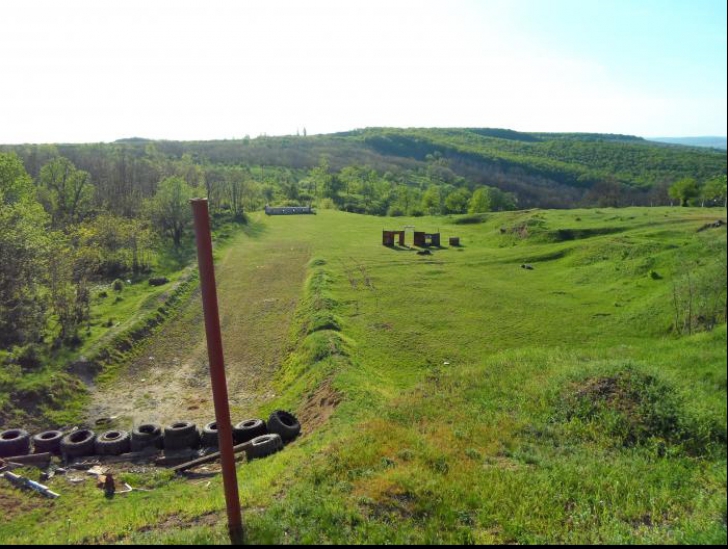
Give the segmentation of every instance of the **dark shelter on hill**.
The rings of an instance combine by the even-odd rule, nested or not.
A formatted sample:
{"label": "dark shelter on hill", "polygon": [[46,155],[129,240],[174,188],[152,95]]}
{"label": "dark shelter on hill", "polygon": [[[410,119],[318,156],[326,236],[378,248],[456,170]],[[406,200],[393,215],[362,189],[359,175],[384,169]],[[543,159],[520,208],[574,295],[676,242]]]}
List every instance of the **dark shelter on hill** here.
{"label": "dark shelter on hill", "polygon": [[414,231],[414,245],[418,247],[427,247],[431,246],[440,247],[440,233],[429,233]]}
{"label": "dark shelter on hill", "polygon": [[315,214],[315,212],[311,206],[297,207],[270,207],[266,204],[265,209],[266,215],[288,215],[311,214]]}
{"label": "dark shelter on hill", "polygon": [[383,246],[393,247],[395,244],[395,237],[398,236],[398,243],[401,247],[405,245],[405,231],[383,231]]}
{"label": "dark shelter on hill", "polygon": [[[440,233],[430,233],[414,231],[413,242],[414,246],[419,247],[428,247],[432,246],[436,247],[440,247]],[[391,231],[383,230],[382,237],[382,245],[389,247],[394,247],[396,238],[398,246],[406,246],[405,241],[405,237],[406,231]]]}

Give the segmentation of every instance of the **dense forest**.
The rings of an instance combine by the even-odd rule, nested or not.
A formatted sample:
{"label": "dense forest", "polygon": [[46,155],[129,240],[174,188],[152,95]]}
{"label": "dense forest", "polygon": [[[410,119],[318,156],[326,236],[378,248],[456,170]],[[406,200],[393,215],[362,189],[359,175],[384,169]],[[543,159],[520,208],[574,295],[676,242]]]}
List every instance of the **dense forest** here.
{"label": "dense forest", "polygon": [[262,209],[266,205],[310,205],[372,215],[444,215],[533,208],[603,207],[677,205],[724,206],[726,198],[726,152],[654,143],[626,135],[522,133],[504,129],[370,129],[330,135],[244,138],[239,140],[192,142],[156,141],[134,138],[108,144],[0,146],[0,359],[32,367],[46,350],[79,343],[89,314],[91,288],[94,282],[144,277],[159,266],[160,253],[184,260],[191,236],[190,196],[208,197],[215,225],[245,222],[245,212]]}

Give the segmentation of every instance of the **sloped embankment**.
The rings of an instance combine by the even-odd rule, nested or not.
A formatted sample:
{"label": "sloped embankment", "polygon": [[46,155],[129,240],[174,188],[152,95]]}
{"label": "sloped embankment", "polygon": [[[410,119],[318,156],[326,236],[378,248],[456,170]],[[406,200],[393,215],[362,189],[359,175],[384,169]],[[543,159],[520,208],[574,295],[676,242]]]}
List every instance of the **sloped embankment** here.
{"label": "sloped embankment", "polygon": [[0,425],[19,426],[29,430],[40,430],[78,423],[89,400],[89,388],[93,386],[98,376],[112,376],[117,367],[136,355],[144,342],[157,333],[163,324],[177,313],[184,302],[197,285],[197,274],[191,271],[182,276],[174,286],[160,296],[153,297],[144,307],[147,312],[138,316],[124,328],[110,337],[102,340],[85,356],[71,362],[63,369],[50,365],[39,375],[13,380],[12,385],[6,388],[0,383],[0,393],[7,393],[11,397],[0,405]]}
{"label": "sloped embankment", "polygon": [[343,394],[335,388],[334,378],[337,372],[348,365],[351,351],[355,343],[342,333],[342,321],[338,314],[339,304],[331,292],[332,275],[326,268],[327,261],[320,258],[313,258],[309,263],[309,275],[304,286],[304,296],[296,315],[294,338],[299,342],[294,351],[290,354],[281,371],[279,381],[289,395],[305,395],[303,403],[298,409],[301,422],[306,425],[308,432],[322,425],[327,420],[344,398]]}

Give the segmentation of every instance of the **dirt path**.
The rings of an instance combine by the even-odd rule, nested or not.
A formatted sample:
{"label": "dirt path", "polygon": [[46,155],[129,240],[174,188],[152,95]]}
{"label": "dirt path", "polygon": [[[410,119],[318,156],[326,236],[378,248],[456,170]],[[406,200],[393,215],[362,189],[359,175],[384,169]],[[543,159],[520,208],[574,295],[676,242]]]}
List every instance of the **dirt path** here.
{"label": "dirt path", "polygon": [[[306,265],[310,254],[307,245],[292,241],[262,242],[242,237],[227,251],[216,272],[220,313],[232,418],[234,422],[251,417],[253,409],[273,396],[271,382],[274,372],[285,358],[287,337],[306,274]],[[214,419],[201,300],[197,290],[177,317],[168,323],[146,346],[140,355],[112,385],[93,389],[88,419],[92,422],[101,417],[119,416],[118,424],[123,428],[149,421],[165,424],[179,420],[191,420],[201,425]]]}

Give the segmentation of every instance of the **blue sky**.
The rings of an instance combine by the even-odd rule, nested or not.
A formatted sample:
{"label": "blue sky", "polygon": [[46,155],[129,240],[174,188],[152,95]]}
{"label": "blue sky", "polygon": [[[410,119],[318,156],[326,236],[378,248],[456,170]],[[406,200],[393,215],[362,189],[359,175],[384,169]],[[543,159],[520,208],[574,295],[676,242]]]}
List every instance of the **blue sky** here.
{"label": "blue sky", "polygon": [[259,0],[238,1],[226,0],[3,0],[0,51],[3,57],[3,83],[0,87],[0,143],[109,141],[128,136],[173,139],[206,139],[293,134],[306,128],[310,135],[373,126],[471,126],[509,128],[522,131],[559,131],[625,133],[646,136],[726,135],[726,2],[715,0]]}

